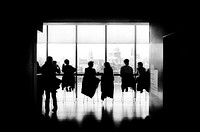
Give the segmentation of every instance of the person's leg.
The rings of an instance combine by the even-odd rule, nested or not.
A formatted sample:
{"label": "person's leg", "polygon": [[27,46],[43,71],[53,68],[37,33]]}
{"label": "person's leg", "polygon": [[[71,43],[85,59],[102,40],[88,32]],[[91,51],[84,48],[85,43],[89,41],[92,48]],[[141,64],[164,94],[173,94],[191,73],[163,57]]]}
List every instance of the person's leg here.
{"label": "person's leg", "polygon": [[128,92],[128,87],[127,88],[126,86],[125,91]]}
{"label": "person's leg", "polygon": [[53,111],[57,111],[57,102],[56,91],[55,91],[50,94],[52,94],[53,104]]}
{"label": "person's leg", "polygon": [[46,112],[44,113],[48,113],[49,111],[49,105],[50,95],[50,91],[48,90],[45,91],[46,96],[45,103],[45,110]]}

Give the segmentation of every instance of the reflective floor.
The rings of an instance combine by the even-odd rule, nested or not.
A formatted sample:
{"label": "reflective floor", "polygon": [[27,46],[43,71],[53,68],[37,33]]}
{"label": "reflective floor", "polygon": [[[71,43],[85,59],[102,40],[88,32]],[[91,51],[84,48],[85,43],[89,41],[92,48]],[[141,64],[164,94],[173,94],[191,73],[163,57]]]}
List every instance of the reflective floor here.
{"label": "reflective floor", "polygon": [[[130,89],[129,88],[129,92],[124,92],[124,93],[114,90],[115,94],[114,99],[108,98],[106,100],[102,101],[100,98],[101,93],[100,90],[97,90],[96,93],[92,99],[87,97],[87,96],[82,95],[81,97],[77,98],[75,96],[75,91],[69,92],[63,91],[65,90],[58,89],[57,93],[57,97],[58,109],[56,113],[53,113],[51,110],[49,113],[49,119],[56,119],[56,121],[61,122],[70,121],[74,121],[78,124],[80,125],[84,124],[85,120],[89,118],[91,118],[96,122],[103,122],[108,121],[108,119],[111,121],[115,128],[119,127],[125,120],[127,121],[140,120],[144,120],[149,114],[149,94],[144,89],[143,93],[137,92],[135,96],[135,92]],[[42,112],[44,116],[45,114],[45,108],[44,110],[45,102],[44,104],[45,98],[45,93],[43,96]],[[50,108],[52,109],[53,107],[52,100],[50,100]]]}

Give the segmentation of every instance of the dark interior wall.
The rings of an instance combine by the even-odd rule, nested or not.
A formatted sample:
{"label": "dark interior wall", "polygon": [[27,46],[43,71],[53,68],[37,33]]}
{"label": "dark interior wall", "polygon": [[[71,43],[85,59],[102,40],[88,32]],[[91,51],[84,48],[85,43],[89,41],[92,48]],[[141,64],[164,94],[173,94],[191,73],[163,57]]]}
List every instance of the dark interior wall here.
{"label": "dark interior wall", "polygon": [[154,23],[150,23],[150,56],[149,54],[150,60],[150,67],[153,66],[155,70],[158,70],[158,91],[163,91],[163,37],[164,31],[163,27],[159,24]]}
{"label": "dark interior wall", "polygon": [[[160,23],[151,22],[150,25],[150,45],[149,58],[150,72],[153,72],[153,70],[157,70],[158,71],[157,80],[158,78],[157,84],[158,88],[157,89],[150,87],[150,103],[149,112],[152,117],[158,119],[156,118],[162,119],[163,117],[162,113],[163,111],[163,88],[164,90],[163,83],[163,38],[162,40],[164,32],[165,33],[164,27],[165,26]],[[152,79],[152,74],[151,77]],[[153,83],[152,81],[151,83]]]}
{"label": "dark interior wall", "polygon": [[194,26],[184,27],[181,31],[164,36],[163,41],[164,39],[164,87],[165,85],[164,92],[164,99],[165,113],[168,117],[168,119],[173,119],[171,123],[180,122],[180,127],[183,127],[195,128],[195,124],[196,115],[195,113],[199,110],[196,106],[198,98],[198,93],[196,88],[198,87],[198,70],[195,69],[198,63],[198,47],[197,42],[198,38]]}
{"label": "dark interior wall", "polygon": [[36,53],[36,42],[37,28],[28,22],[24,19],[19,21],[12,21],[12,25],[9,25],[9,29],[7,29],[6,35],[8,38],[2,49],[4,50],[4,54],[2,57],[4,61],[4,70],[2,70],[5,74],[2,86],[6,86],[6,92],[3,93],[5,97],[3,102],[6,102],[5,106],[3,106],[5,110],[5,115],[7,115],[5,120],[8,124],[11,129],[15,128],[21,130],[26,130],[32,128],[34,124],[30,123],[35,119],[36,114],[34,114],[35,110],[35,82],[34,75],[35,77]]}

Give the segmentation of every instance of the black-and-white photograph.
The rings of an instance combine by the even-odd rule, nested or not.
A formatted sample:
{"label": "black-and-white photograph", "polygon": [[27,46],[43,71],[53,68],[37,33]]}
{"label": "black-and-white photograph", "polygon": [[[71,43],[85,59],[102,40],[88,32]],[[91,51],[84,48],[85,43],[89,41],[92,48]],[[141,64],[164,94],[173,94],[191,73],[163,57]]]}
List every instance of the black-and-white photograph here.
{"label": "black-and-white photograph", "polygon": [[194,42],[199,37],[194,33],[196,23],[191,22],[198,17],[194,13],[186,12],[184,7],[169,1],[156,3],[150,2],[119,2],[108,3],[99,1],[94,4],[71,2],[60,3],[56,1],[50,4],[38,3],[26,4],[13,8],[9,16],[10,26],[5,26],[7,31],[4,33],[7,37],[5,47],[2,51],[6,57],[4,64],[3,76],[5,85],[1,85],[6,89],[5,95],[6,105],[2,108],[6,110],[5,120],[8,125],[7,129],[14,128],[24,131],[82,131],[86,132],[91,131],[108,131],[112,132],[127,131],[171,131],[189,128],[192,132],[192,127],[187,124],[192,122],[198,112],[194,112],[198,107],[194,100],[197,100],[196,91],[198,86],[195,85],[198,68],[197,53],[198,48],[194,48],[198,43]]}

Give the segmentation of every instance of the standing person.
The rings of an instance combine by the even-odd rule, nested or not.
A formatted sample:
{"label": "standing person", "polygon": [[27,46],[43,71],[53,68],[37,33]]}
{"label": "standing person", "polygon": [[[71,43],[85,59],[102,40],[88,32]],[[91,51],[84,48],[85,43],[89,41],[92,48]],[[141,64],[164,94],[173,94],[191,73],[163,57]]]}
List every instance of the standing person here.
{"label": "standing person", "polygon": [[88,62],[88,66],[86,69],[85,67],[85,71],[82,83],[82,89],[81,93],[85,95],[90,97],[91,98],[93,97],[98,86],[100,80],[96,77],[96,71],[93,67],[94,63],[95,62],[92,61]]}
{"label": "standing person", "polygon": [[55,65],[53,63],[53,58],[50,56],[48,56],[46,61],[44,65],[42,67],[42,75],[44,83],[44,88],[46,96],[45,105],[46,114],[48,115],[49,111],[49,106],[50,94],[50,92],[53,100],[53,110],[51,111],[56,112],[57,110],[57,103],[56,92],[58,91],[56,91],[59,87],[60,82],[59,81],[56,77],[56,73],[57,69]]}
{"label": "standing person", "polygon": [[145,77],[146,73],[146,69],[143,67],[143,63],[142,62],[138,62],[138,66],[137,71],[135,75],[136,75],[137,90],[138,92],[139,90],[141,94],[143,90],[144,88],[145,90],[146,82],[146,75]]}
{"label": "standing person", "polygon": [[62,72],[64,73],[62,79],[62,89],[64,90],[65,87],[67,92],[73,90],[75,87],[75,82],[74,73],[76,72],[76,68],[72,67],[74,66],[69,65],[69,61],[70,60],[66,59],[65,58],[64,63],[62,66]]}
{"label": "standing person", "polygon": [[133,68],[129,66],[129,60],[127,59],[125,59],[124,62],[125,65],[121,67],[120,71],[120,75],[122,80],[122,86],[121,84],[122,92],[124,92],[124,89],[127,93],[128,91],[128,87],[131,87],[134,91],[135,89],[135,79],[133,75]]}
{"label": "standing person", "polygon": [[112,67],[111,67],[109,62],[105,62],[104,65],[104,72],[101,78],[101,90],[102,94],[101,95],[101,99],[102,101],[106,98],[108,97],[113,98],[114,88],[114,81],[113,83],[114,79],[113,71]]}

